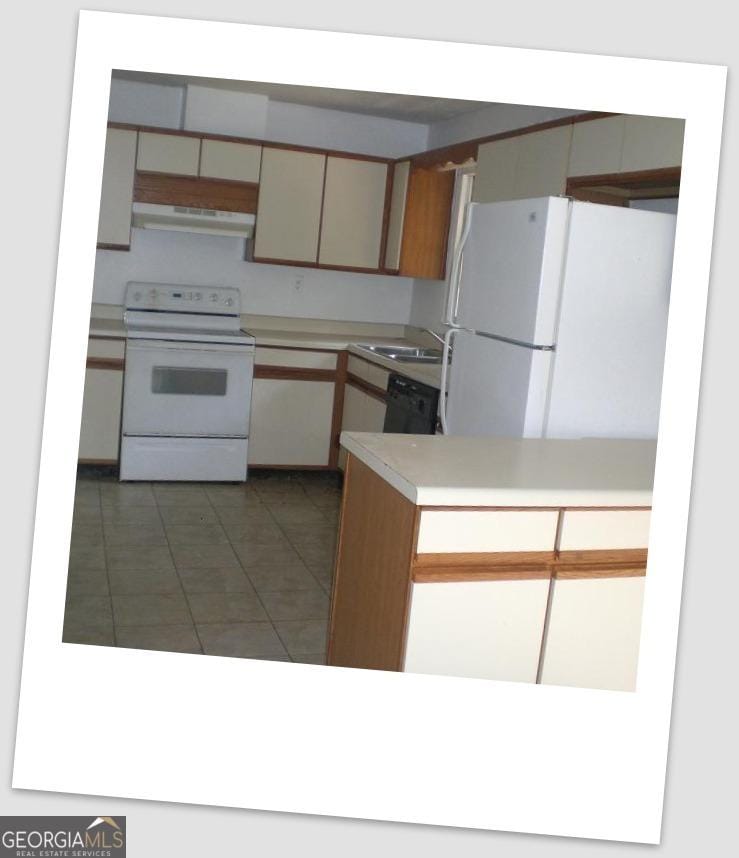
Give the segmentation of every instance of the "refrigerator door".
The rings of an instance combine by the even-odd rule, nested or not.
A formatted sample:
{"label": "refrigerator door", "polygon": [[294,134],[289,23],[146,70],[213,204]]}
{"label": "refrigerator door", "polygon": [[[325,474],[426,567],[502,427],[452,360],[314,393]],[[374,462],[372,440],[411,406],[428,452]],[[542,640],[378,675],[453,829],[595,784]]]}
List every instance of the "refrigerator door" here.
{"label": "refrigerator door", "polygon": [[594,437],[655,438],[657,434],[676,219],[675,215],[578,202],[572,205],[566,267],[564,271],[561,308],[545,432],[547,437]]}
{"label": "refrigerator door", "polygon": [[554,342],[570,202],[565,198],[547,197],[487,204],[472,204],[470,214],[471,224],[464,248],[459,286],[453,305],[453,321],[455,325],[474,330],[501,335],[527,343],[550,344]]}
{"label": "refrigerator door", "polygon": [[542,437],[550,370],[553,353],[518,347],[459,330],[455,335],[453,360],[450,370],[446,419],[449,435],[484,436]]}

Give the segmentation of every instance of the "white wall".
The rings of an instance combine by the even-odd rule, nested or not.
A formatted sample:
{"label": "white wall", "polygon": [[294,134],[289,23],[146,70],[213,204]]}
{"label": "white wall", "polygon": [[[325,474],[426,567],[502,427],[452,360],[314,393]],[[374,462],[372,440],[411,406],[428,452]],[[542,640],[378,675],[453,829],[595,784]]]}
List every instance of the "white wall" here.
{"label": "white wall", "polygon": [[520,105],[492,104],[478,110],[447,120],[434,123],[429,127],[428,148],[432,149],[463,141],[512,130],[583,112],[576,110]]}
{"label": "white wall", "polygon": [[[130,252],[97,250],[92,302],[122,305],[126,281],[131,280],[184,284],[232,286],[239,288],[242,296],[242,312],[293,317],[405,324],[410,316],[413,281],[406,278],[270,265],[244,262],[244,239],[153,230],[133,229]],[[304,275],[304,282],[300,291],[294,290],[295,275]]]}
{"label": "white wall", "polygon": [[180,128],[182,124],[182,117],[184,105],[184,88],[180,86],[151,84],[113,78],[111,82],[108,121],[172,128]]}
{"label": "white wall", "polygon": [[427,148],[428,125],[341,111],[316,108],[270,100],[267,117],[266,139],[282,142],[349,151],[392,158],[414,154]]}
{"label": "white wall", "polygon": [[244,93],[232,90],[194,85],[186,85],[183,127],[187,130],[247,137],[262,138],[266,137],[267,116],[269,100],[265,95]]}

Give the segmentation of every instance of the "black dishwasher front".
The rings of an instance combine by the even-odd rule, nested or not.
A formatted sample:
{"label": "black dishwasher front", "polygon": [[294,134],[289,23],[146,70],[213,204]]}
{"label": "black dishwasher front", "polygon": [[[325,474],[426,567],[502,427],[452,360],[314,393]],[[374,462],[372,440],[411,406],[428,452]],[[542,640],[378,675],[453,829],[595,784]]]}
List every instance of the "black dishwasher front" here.
{"label": "black dishwasher front", "polygon": [[412,380],[393,372],[389,377],[387,391],[387,407],[383,431],[387,433],[418,434],[435,434],[436,430],[439,391],[431,386]]}

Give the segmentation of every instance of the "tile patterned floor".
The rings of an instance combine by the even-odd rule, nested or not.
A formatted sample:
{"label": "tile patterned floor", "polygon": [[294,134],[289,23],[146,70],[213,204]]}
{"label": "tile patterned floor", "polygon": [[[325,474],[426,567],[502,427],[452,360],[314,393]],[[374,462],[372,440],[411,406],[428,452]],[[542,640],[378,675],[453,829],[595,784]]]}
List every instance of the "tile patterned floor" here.
{"label": "tile patterned floor", "polygon": [[119,483],[115,478],[88,471],[78,476],[72,530],[63,641],[74,643],[310,663],[325,663],[329,599],[341,490],[338,475],[319,472],[257,472],[244,485],[179,483]]}

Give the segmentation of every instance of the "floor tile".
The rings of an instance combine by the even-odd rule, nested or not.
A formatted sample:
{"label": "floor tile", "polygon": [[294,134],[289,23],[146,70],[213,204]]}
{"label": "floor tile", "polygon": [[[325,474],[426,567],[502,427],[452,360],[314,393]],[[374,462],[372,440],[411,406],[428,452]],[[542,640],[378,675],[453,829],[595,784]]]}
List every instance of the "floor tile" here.
{"label": "floor tile", "polygon": [[87,547],[103,546],[103,529],[101,523],[73,523],[71,535],[71,549],[83,549]]}
{"label": "floor tile", "polygon": [[226,533],[220,524],[180,524],[178,525],[167,525],[166,530],[166,535],[170,545],[184,544],[189,545],[207,545],[224,544],[228,542]]}
{"label": "floor tile", "polygon": [[275,621],[327,619],[329,610],[329,598],[322,589],[316,587],[308,590],[295,590],[268,592],[262,592],[260,596],[270,618]]}
{"label": "floor tile", "polygon": [[210,504],[201,504],[190,506],[172,506],[160,504],[159,511],[162,520],[165,526],[193,525],[219,524],[219,519],[215,510]]}
{"label": "floor tile", "polygon": [[79,547],[75,545],[71,545],[69,559],[69,569],[90,569],[105,568],[106,564],[105,552],[102,545],[86,547]]}
{"label": "floor tile", "polygon": [[125,506],[154,506],[156,501],[150,485],[135,483],[107,483],[100,486],[100,496],[102,505]]}
{"label": "floor tile", "polygon": [[292,655],[292,661],[298,663],[322,665],[326,665],[327,659],[325,650],[321,652],[313,653],[301,653]]}
{"label": "floor tile", "polygon": [[183,568],[211,568],[238,567],[239,563],[235,553],[229,544],[219,545],[178,545],[170,545],[171,551],[178,569]]}
{"label": "floor tile", "polygon": [[79,525],[98,524],[102,523],[102,514],[100,504],[86,505],[79,505],[75,504],[73,510],[73,526]]}
{"label": "floor tile", "polygon": [[104,524],[105,545],[110,548],[119,547],[132,547],[137,548],[151,546],[167,546],[167,540],[163,526],[159,523],[153,524],[149,523],[145,524]]}
{"label": "floor tile", "polygon": [[256,623],[208,624],[197,624],[197,631],[203,645],[204,652],[209,655],[249,658],[264,658],[288,655],[273,627],[269,622]]}
{"label": "floor tile", "polygon": [[282,524],[281,528],[294,547],[304,545],[325,546],[332,552],[336,543],[337,534],[336,527],[322,520],[319,524]]}
{"label": "floor tile", "polygon": [[247,592],[235,593],[215,592],[217,593],[189,594],[188,599],[193,618],[196,623],[244,623],[258,621],[268,621],[269,619],[259,599],[256,594]]}
{"label": "floor tile", "polygon": [[138,548],[137,547],[106,547],[107,564],[109,571],[114,571],[128,569],[134,570],[161,569],[174,569],[173,563],[168,546],[150,546]]}
{"label": "floor tile", "polygon": [[303,564],[288,564],[273,566],[248,567],[247,574],[258,593],[262,593],[286,590],[302,590],[315,588],[317,581]]}
{"label": "floor tile", "polygon": [[325,650],[327,642],[327,620],[301,620],[297,621],[275,622],[274,624],[278,634],[291,656],[303,653],[313,653]]}
{"label": "floor tile", "polygon": [[90,645],[111,646],[115,645],[113,626],[112,622],[102,626],[89,626],[72,623],[65,623],[62,638],[62,642]]}
{"label": "floor tile", "polygon": [[115,595],[154,594],[181,593],[181,587],[180,580],[173,568],[167,569],[137,569],[133,570],[125,569],[113,570],[109,571],[110,591]]}
{"label": "floor tile", "polygon": [[310,545],[295,545],[295,549],[303,561],[311,571],[317,570],[324,571],[332,569],[335,562],[335,549],[331,546],[308,544]]}
{"label": "floor tile", "polygon": [[194,506],[203,505],[208,500],[204,490],[202,488],[183,485],[168,485],[154,487],[154,495],[158,504],[170,506]]}
{"label": "floor tile", "polygon": [[241,592],[250,593],[255,593],[253,585],[241,567],[237,567],[198,569],[200,568],[178,568],[178,574],[184,590],[187,594],[200,593],[213,593],[217,592],[230,593],[237,593]]}
{"label": "floor tile", "polygon": [[85,595],[108,595],[109,591],[108,576],[105,568],[98,567],[89,569],[70,569],[68,573],[67,584],[67,594],[76,596]]}
{"label": "floor tile", "polygon": [[257,544],[265,544],[286,543],[286,537],[281,529],[270,516],[269,520],[261,520],[255,521],[247,518],[240,523],[223,524],[228,538],[232,543],[243,542],[249,542]]}
{"label": "floor tile", "polygon": [[144,595],[112,595],[113,609],[116,626],[146,626],[188,624],[193,622],[184,596],[180,592],[170,594]]}
{"label": "floor tile", "polygon": [[182,624],[180,625],[148,626],[117,626],[116,631],[117,643],[118,647],[172,652],[193,653],[202,653],[200,642],[192,624]]}
{"label": "floor tile", "polygon": [[323,512],[310,502],[299,504],[281,504],[267,503],[269,510],[279,525],[324,525],[326,521]]}
{"label": "floor tile", "polygon": [[244,524],[263,524],[274,526],[275,520],[265,505],[260,506],[242,507],[238,506],[222,507],[218,507],[216,511],[219,519],[224,526],[236,526]]}
{"label": "floor tile", "polygon": [[140,525],[149,526],[162,525],[159,511],[155,505],[125,505],[112,504],[103,506],[102,513],[103,526],[127,526]]}
{"label": "floor tile", "polygon": [[66,601],[64,625],[84,627],[107,627],[113,620],[110,597],[102,595],[76,595]]}
{"label": "floor tile", "polygon": [[257,566],[276,566],[299,563],[300,557],[284,536],[280,542],[268,543],[258,543],[251,541],[233,542],[233,547],[242,565],[246,568]]}

